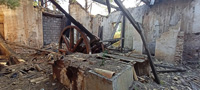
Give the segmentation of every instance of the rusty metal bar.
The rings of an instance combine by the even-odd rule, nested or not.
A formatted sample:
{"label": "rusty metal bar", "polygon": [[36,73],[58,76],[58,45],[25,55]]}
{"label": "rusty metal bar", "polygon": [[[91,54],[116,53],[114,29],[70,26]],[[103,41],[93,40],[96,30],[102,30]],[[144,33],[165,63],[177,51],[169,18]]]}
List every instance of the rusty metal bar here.
{"label": "rusty metal bar", "polygon": [[153,63],[151,54],[146,43],[146,40],[142,31],[139,25],[135,20],[130,13],[124,6],[120,0],[114,0],[117,5],[118,5],[121,10],[125,15],[137,31],[140,35],[142,39],[144,47],[146,51],[148,58],[148,59],[150,63],[151,68],[154,76],[155,80],[156,83],[160,84],[160,82],[159,78],[157,74],[157,72],[155,68],[154,63]]}
{"label": "rusty metal bar", "polygon": [[57,3],[53,0],[48,0],[50,1],[63,13],[64,13],[67,18],[75,25],[85,33],[87,34],[87,35],[90,39],[90,41],[98,40],[96,39],[98,38],[91,33],[81,24],[77,21],[70,15]]}

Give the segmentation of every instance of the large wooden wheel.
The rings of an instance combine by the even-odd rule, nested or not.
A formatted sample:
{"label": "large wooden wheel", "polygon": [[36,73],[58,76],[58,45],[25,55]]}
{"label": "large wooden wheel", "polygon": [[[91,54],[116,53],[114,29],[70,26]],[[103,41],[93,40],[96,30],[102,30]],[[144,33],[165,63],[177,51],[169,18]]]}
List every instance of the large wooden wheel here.
{"label": "large wooden wheel", "polygon": [[91,49],[89,40],[86,34],[79,29],[78,27],[74,26],[67,26],[66,29],[65,27],[61,33],[59,44],[59,52],[63,54],[67,54],[76,52],[80,52],[84,53],[89,54],[91,53]]}

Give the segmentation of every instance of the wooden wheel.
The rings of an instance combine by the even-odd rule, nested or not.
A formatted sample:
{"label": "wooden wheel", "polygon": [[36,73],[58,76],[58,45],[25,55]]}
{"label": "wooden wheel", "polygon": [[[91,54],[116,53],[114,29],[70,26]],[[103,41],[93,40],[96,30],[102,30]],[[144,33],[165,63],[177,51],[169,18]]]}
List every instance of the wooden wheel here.
{"label": "wooden wheel", "polygon": [[60,39],[59,42],[59,52],[61,52],[63,54],[67,54],[77,52],[81,52],[86,54],[90,54],[91,53],[91,49],[89,40],[85,33],[81,31],[78,27],[74,26],[67,26],[66,29],[65,27],[61,33]]}

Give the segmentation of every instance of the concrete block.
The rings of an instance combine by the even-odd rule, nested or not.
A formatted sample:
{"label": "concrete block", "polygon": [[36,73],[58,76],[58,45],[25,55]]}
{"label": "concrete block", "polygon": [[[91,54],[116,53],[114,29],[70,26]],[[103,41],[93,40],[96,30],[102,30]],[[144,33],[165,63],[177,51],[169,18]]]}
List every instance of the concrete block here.
{"label": "concrete block", "polygon": [[133,76],[132,67],[129,65],[127,65],[127,67],[110,79],[107,78],[94,72],[95,71],[90,70],[86,76],[85,75],[84,86],[84,90],[129,90],[129,86],[130,88],[133,82]]}

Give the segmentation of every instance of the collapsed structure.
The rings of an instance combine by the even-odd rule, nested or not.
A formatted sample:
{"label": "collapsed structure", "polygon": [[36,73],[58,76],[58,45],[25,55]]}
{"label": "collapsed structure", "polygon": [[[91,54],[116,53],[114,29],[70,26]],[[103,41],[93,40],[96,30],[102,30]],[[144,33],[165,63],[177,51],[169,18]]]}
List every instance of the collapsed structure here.
{"label": "collapsed structure", "polygon": [[[133,81],[137,81],[140,76],[146,75],[151,77],[152,76],[150,72],[152,69],[153,77],[157,83],[160,83],[153,61],[156,61],[156,58],[161,61],[180,65],[192,62],[198,62],[199,58],[199,29],[198,20],[199,10],[198,12],[200,2],[196,0],[192,1],[188,0],[175,0],[177,1],[169,0],[142,0],[147,4],[126,10],[123,5],[119,0],[115,0],[119,7],[120,8],[110,5],[118,11],[111,12],[107,17],[99,15],[93,16],[88,13],[81,5],[76,2],[70,3],[69,8],[69,14],[62,9],[54,0],[49,0],[62,12],[53,11],[38,7],[34,8],[31,4],[30,6],[28,1],[21,0],[22,5],[16,10],[7,9],[4,5],[0,10],[0,29],[1,35],[5,41],[5,44],[14,45],[13,50],[17,53],[30,53],[24,47],[38,51],[52,54],[56,56],[53,60],[52,67],[53,77],[57,79],[58,81],[72,90],[77,90],[81,89],[88,90],[92,90],[96,89],[101,90],[107,89],[111,90],[126,90],[134,88]],[[124,54],[110,48],[103,49],[119,40],[121,40],[120,50],[128,53]],[[45,45],[52,43],[53,42],[59,43],[58,47],[53,51],[38,49]],[[112,39],[116,31],[116,27],[121,29],[121,38],[117,39]],[[21,57],[13,58],[12,64],[16,64],[20,63]],[[63,30],[66,25],[66,20],[70,20],[75,26],[69,26]],[[94,53],[90,55],[80,54],[74,52],[80,52],[89,54]],[[61,57],[62,55],[55,52],[60,52],[68,56]],[[185,70],[174,68],[180,71],[185,71]],[[17,56],[14,52],[13,56]],[[101,52],[100,54],[93,54]],[[1,49],[2,52],[6,51]],[[106,45],[105,42],[109,42]],[[158,72],[164,72],[159,70]]]}

